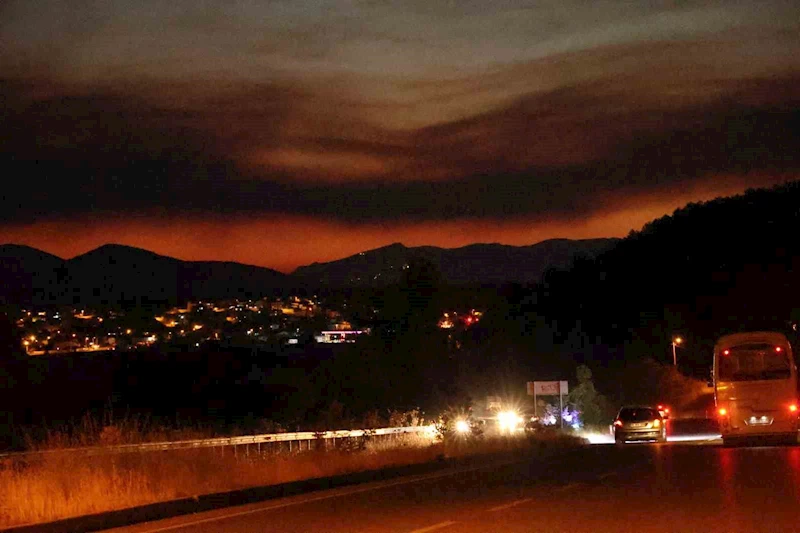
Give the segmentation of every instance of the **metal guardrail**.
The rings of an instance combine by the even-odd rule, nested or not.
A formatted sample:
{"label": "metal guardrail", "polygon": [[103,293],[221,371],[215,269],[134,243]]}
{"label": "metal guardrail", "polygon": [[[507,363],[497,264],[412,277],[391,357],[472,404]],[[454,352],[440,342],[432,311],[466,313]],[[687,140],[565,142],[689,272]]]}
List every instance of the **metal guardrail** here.
{"label": "metal guardrail", "polygon": [[321,439],[336,439],[353,438],[369,436],[384,436],[428,432],[434,432],[434,426],[417,426],[370,429],[283,433],[204,439],[158,442],[135,444],[70,448],[47,450],[0,453],[0,459],[7,458],[39,456],[49,454],[64,453],[92,455],[115,453],[138,452],[236,446],[245,445],[311,441]]}

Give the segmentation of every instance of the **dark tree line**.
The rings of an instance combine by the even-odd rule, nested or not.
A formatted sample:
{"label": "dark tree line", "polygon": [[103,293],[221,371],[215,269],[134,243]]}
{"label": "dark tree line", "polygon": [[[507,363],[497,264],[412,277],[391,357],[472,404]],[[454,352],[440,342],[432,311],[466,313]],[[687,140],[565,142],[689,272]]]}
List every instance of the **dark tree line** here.
{"label": "dark tree line", "polygon": [[671,337],[678,334],[688,339],[680,354],[688,371],[701,372],[710,364],[710,348],[720,335],[735,331],[766,328],[792,332],[792,323],[800,314],[796,309],[800,300],[800,242],[795,235],[800,225],[800,183],[794,182],[766,190],[748,190],[744,195],[687,206],[648,224],[640,231],[632,233],[611,250],[595,259],[579,261],[570,271],[550,271],[537,291],[538,311],[558,326],[561,338],[580,333],[589,339],[598,363],[609,365],[615,362],[634,361],[646,355],[665,362],[670,358]]}

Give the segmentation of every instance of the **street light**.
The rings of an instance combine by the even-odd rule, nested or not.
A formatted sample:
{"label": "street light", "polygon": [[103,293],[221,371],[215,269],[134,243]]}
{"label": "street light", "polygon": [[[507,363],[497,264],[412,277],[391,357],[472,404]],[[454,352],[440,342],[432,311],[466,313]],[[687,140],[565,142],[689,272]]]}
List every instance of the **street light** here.
{"label": "street light", "polygon": [[672,340],[673,364],[675,366],[677,366],[676,348],[678,345],[682,344],[683,340],[681,336],[677,336],[672,339]]}

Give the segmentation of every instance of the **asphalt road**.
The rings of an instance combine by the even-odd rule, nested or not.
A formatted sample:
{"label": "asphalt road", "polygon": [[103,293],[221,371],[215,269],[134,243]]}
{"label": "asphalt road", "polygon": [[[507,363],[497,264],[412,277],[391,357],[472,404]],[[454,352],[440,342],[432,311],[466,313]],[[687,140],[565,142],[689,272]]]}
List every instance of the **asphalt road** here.
{"label": "asphalt road", "polygon": [[545,463],[534,460],[457,472],[443,472],[339,489],[114,529],[118,533],[195,532],[332,532],[400,532],[404,533],[527,532],[547,533],[568,532],[781,532],[800,531],[800,447],[770,447],[726,448],[711,440],[692,443],[674,442],[666,444],[598,445],[580,449]]}

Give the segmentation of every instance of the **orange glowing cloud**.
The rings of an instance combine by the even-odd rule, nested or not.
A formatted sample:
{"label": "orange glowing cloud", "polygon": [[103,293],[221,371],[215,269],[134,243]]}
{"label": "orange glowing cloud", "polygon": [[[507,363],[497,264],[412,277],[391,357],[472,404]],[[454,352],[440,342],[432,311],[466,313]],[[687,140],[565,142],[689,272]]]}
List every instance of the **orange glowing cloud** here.
{"label": "orange glowing cloud", "polygon": [[283,148],[248,155],[249,166],[257,168],[275,168],[297,174],[305,173],[314,180],[342,181],[342,179],[353,179],[366,178],[385,175],[390,169],[390,162],[385,158],[362,153],[350,152],[327,152],[316,150],[305,150],[294,148]]}

